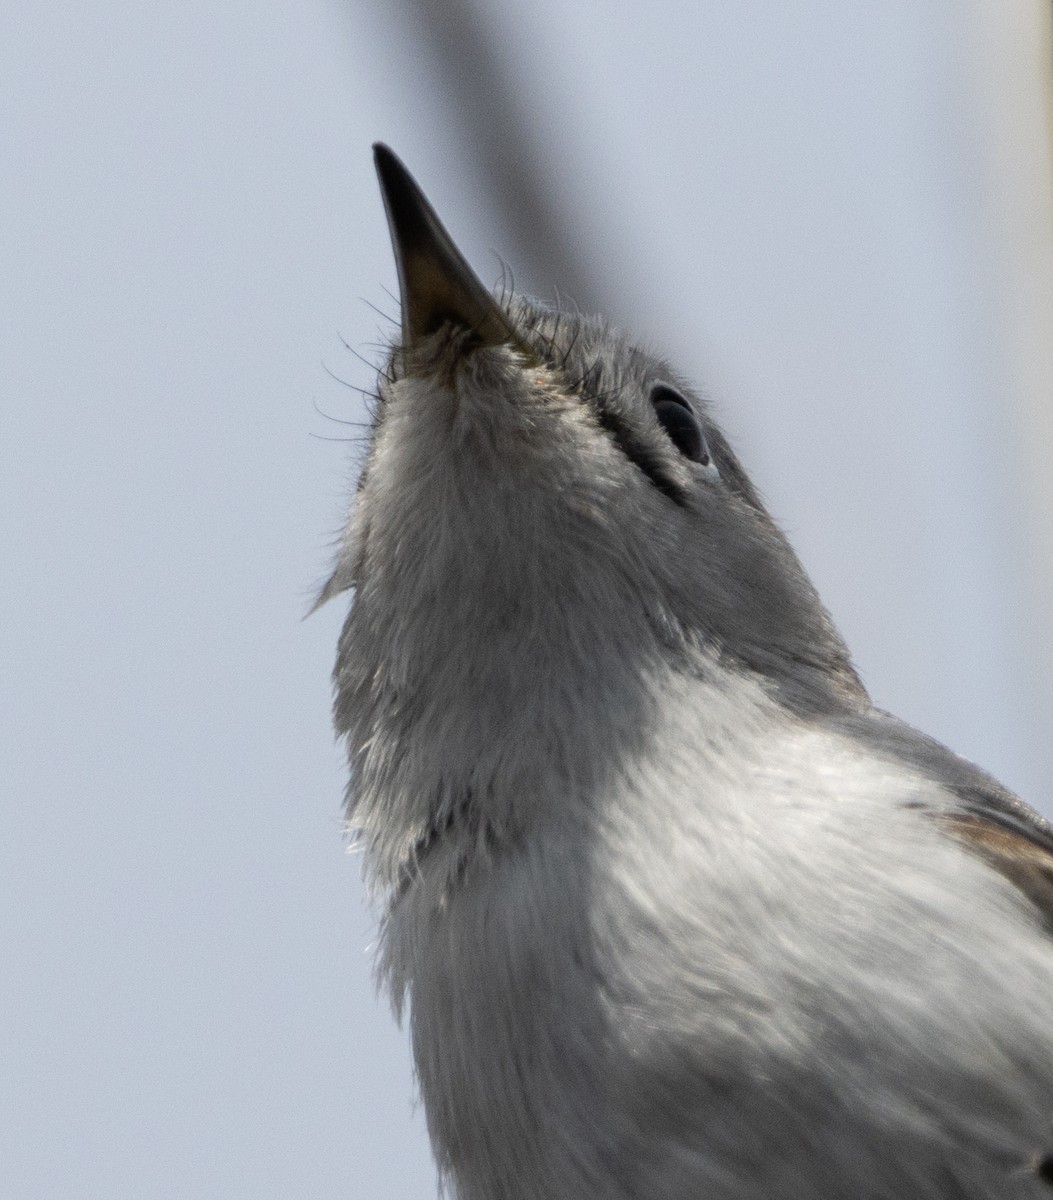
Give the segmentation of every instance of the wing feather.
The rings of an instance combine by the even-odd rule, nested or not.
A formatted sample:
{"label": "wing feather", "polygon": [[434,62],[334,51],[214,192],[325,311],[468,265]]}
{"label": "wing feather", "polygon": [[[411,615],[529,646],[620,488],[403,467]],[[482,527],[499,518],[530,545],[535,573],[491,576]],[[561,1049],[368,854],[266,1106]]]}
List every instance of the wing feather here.
{"label": "wing feather", "polygon": [[1053,936],[1053,825],[983,770],[905,723],[878,709],[840,722],[843,731],[865,743],[872,751],[911,765],[939,787],[947,803],[940,805],[912,799],[908,802],[926,808],[965,849],[977,854],[1005,877],[1036,906],[1047,929]]}

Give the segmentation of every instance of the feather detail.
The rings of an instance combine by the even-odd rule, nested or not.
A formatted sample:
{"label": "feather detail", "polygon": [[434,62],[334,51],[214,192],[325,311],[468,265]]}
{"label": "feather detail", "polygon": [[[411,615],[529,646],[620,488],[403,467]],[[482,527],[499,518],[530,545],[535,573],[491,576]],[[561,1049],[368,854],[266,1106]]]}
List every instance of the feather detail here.
{"label": "feather detail", "polygon": [[952,836],[968,849],[976,853],[1004,876],[1036,906],[1047,929],[1053,935],[1053,851],[1048,826],[1041,820],[1030,829],[1021,822],[1008,823],[993,812],[970,811],[942,815],[942,821]]}

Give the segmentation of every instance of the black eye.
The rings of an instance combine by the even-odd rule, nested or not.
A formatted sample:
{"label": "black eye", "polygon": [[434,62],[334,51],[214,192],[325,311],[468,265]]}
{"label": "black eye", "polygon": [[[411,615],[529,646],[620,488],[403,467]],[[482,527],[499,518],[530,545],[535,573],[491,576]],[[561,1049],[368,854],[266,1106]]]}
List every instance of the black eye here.
{"label": "black eye", "polygon": [[685,457],[704,466],[710,463],[709,450],[698,418],[686,399],[672,387],[659,383],[652,389],[650,398],[657,418],[672,442]]}

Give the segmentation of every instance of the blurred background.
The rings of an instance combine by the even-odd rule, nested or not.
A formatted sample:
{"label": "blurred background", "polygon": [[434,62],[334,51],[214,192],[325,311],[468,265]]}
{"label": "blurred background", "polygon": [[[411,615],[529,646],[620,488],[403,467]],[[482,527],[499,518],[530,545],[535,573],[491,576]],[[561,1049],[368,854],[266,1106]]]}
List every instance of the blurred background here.
{"label": "blurred background", "polygon": [[435,1182],[404,1041],[369,979],[373,922],[341,833],[342,757],[329,732],[329,674],[343,603],[301,621],[345,516],[361,445],[353,440],[376,346],[393,332],[395,276],[369,146],[383,138],[408,162],[483,279],[496,281],[506,260],[520,289],[602,310],[700,381],[840,624],[875,699],[981,763],[1039,808],[1053,812],[1053,251],[1050,5],[1044,0],[678,2],[319,0],[144,5],[126,0],[87,0],[79,5],[9,5],[0,47],[2,276],[0,303],[0,631],[3,828],[0,851],[0,1193],[15,1198],[433,1197]]}

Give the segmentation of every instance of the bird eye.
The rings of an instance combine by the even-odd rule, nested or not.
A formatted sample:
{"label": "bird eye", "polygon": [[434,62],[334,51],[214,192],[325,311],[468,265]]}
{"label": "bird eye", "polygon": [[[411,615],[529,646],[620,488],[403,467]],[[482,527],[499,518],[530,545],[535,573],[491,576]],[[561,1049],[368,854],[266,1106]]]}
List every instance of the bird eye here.
{"label": "bird eye", "polygon": [[697,416],[686,399],[676,390],[666,384],[657,384],[652,389],[650,398],[657,418],[672,442],[684,457],[703,466],[708,466],[711,460],[707,443]]}

